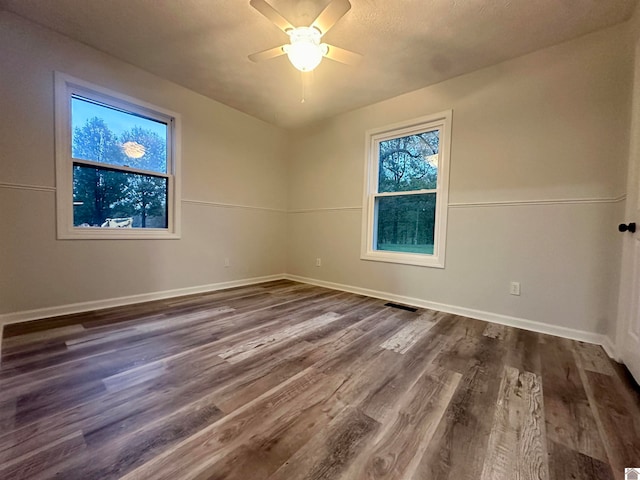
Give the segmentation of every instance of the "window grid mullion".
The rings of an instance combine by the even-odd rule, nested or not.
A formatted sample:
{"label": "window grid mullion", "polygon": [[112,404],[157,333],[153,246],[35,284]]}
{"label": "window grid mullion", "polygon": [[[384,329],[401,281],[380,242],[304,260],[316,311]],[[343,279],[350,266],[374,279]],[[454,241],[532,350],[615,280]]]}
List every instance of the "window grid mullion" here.
{"label": "window grid mullion", "polygon": [[427,190],[408,191],[392,192],[388,192],[374,193],[373,196],[375,198],[383,197],[400,196],[412,195],[431,194],[437,194],[437,189],[429,189]]}
{"label": "window grid mullion", "polygon": [[168,179],[172,175],[159,172],[145,170],[124,166],[108,164],[83,159],[79,159],[72,157],[73,166],[78,165],[122,172],[124,173],[135,174],[146,176],[150,176]]}

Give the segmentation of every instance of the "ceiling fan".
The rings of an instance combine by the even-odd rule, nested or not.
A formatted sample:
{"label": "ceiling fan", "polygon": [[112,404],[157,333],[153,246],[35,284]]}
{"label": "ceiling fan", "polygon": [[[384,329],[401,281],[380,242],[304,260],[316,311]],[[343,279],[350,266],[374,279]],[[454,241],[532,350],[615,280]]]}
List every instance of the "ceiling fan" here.
{"label": "ceiling fan", "polygon": [[290,43],[263,51],[252,54],[247,57],[252,61],[257,62],[277,57],[286,54],[294,67],[303,72],[307,72],[316,68],[324,57],[346,64],[356,64],[362,56],[354,52],[320,42],[322,37],[350,10],[352,4],[347,0],[332,0],[329,4],[308,27],[295,27],[270,5],[264,0],[250,0],[249,4],[263,15],[289,36]]}

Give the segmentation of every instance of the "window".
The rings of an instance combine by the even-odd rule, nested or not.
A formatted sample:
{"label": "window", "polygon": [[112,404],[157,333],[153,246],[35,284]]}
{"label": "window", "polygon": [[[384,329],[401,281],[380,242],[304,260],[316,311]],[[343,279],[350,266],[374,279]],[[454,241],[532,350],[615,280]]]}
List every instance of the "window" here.
{"label": "window", "polygon": [[366,173],[364,195],[362,246],[361,259],[444,268],[450,138],[451,112],[449,111],[366,132]]}
{"label": "window", "polygon": [[58,239],[90,238],[179,238],[179,115],[62,74],[56,73],[56,178]]}

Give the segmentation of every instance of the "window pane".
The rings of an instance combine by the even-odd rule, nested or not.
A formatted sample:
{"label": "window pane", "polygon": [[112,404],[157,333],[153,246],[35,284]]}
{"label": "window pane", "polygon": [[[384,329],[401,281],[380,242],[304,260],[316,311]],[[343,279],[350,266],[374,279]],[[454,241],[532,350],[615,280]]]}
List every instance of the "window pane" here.
{"label": "window pane", "polygon": [[379,142],[379,153],[378,192],[395,192],[437,188],[438,159],[439,147],[439,129],[392,139]]}
{"label": "window pane", "polygon": [[377,250],[432,255],[434,243],[436,193],[409,195],[403,195],[387,197],[377,197],[376,202],[376,224],[377,240],[373,249]]}
{"label": "window pane", "polygon": [[167,124],[105,106],[74,95],[71,100],[72,154],[73,158],[88,160],[113,165],[124,166],[163,173],[167,173]]}
{"label": "window pane", "polygon": [[90,167],[74,163],[73,172],[73,193],[74,227],[147,228],[167,228],[167,202],[168,182],[167,178],[135,174],[107,169]]}

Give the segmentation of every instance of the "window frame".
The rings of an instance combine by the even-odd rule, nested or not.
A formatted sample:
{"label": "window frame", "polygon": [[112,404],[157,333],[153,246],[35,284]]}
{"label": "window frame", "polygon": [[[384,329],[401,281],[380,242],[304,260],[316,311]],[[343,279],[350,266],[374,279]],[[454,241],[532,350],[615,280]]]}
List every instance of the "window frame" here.
{"label": "window frame", "polygon": [[[365,161],[361,247],[361,259],[375,261],[439,268],[445,268],[445,260],[449,183],[452,109],[441,112],[369,130],[365,133]],[[434,250],[432,255],[378,250],[373,249],[376,239],[376,197],[423,194],[436,193],[434,236]],[[440,133],[439,139],[437,189],[428,189],[403,192],[378,192],[379,172],[379,142],[438,129]]]}
{"label": "window frame", "polygon": [[[57,239],[177,239],[181,237],[180,223],[181,210],[180,168],[181,152],[181,119],[180,114],[71,76],[60,72],[54,72],[55,124],[56,204]],[[76,159],[72,155],[71,101],[73,94],[111,107],[162,122],[167,124],[167,164],[166,173],[155,172],[123,166],[111,165],[83,159]],[[167,228],[91,228],[74,226],[73,197],[73,170],[74,164],[120,171],[126,173],[146,175],[167,178]]]}

